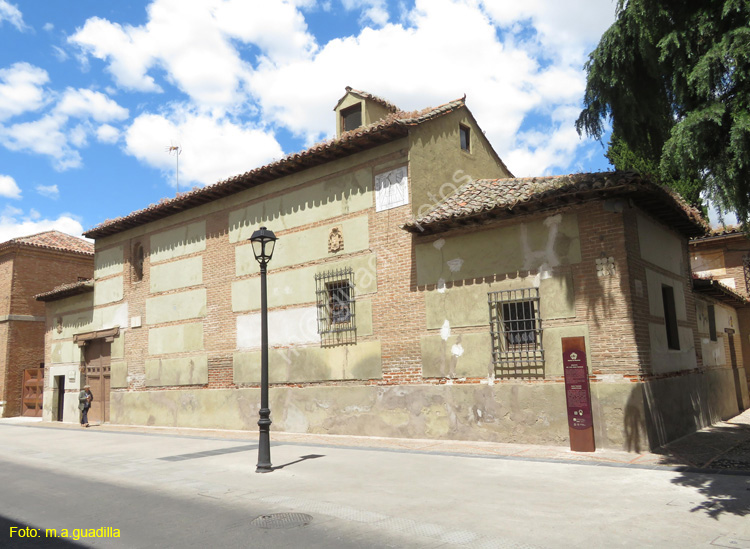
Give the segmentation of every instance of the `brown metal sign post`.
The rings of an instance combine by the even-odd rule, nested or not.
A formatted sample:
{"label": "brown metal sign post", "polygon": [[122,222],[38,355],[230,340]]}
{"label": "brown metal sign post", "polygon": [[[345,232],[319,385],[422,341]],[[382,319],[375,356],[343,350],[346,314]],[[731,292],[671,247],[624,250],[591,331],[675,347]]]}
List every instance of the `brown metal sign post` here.
{"label": "brown metal sign post", "polygon": [[568,337],[562,339],[562,349],[570,443],[570,450],[580,452],[595,452],[595,444],[588,373],[588,369],[584,337]]}

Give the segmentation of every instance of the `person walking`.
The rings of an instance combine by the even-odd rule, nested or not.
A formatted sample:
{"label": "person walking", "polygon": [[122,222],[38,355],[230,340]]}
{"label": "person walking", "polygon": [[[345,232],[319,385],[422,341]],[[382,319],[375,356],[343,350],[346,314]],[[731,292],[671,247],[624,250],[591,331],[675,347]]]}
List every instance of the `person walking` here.
{"label": "person walking", "polygon": [[85,385],[83,389],[79,394],[79,409],[81,412],[81,418],[80,422],[82,427],[89,427],[88,418],[88,412],[91,406],[91,403],[93,399],[93,395],[89,385]]}

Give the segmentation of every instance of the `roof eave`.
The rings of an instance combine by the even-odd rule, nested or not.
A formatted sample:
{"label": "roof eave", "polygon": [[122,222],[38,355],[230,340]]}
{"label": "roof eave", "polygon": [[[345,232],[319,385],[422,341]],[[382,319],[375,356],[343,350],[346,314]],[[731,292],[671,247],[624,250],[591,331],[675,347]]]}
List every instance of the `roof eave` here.
{"label": "roof eave", "polygon": [[430,222],[411,221],[401,226],[402,230],[421,235],[430,235],[461,227],[482,225],[496,221],[566,207],[591,201],[617,197],[629,198],[647,212],[659,218],[689,237],[704,235],[707,229],[705,223],[691,217],[676,204],[674,199],[664,190],[654,185],[627,183],[616,187],[592,188],[570,192],[563,189],[553,189],[543,192],[539,198],[517,203],[511,206],[504,205],[489,209]]}
{"label": "roof eave", "polygon": [[192,191],[173,199],[166,204],[152,209],[145,209],[102,226],[93,228],[82,234],[89,238],[100,238],[116,234],[141,225],[167,217],[282,177],[290,175],[346,157],[404,137],[408,134],[408,127],[397,122],[375,131],[367,132],[354,132],[344,141],[311,153],[298,153],[276,162],[216,184]]}
{"label": "roof eave", "polygon": [[706,295],[733,307],[746,307],[750,306],[750,301],[746,298],[718,281],[713,279],[697,278],[693,278],[693,289],[697,292]]}
{"label": "roof eave", "polygon": [[91,280],[80,283],[35,295],[34,299],[38,301],[47,302],[56,301],[65,298],[92,292],[94,291],[94,282]]}

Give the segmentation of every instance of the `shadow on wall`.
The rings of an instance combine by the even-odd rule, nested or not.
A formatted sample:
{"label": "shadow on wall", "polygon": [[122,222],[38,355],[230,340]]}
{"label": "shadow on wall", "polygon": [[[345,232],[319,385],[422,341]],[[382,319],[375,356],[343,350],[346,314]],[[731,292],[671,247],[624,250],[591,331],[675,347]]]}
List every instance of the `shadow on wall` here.
{"label": "shadow on wall", "polygon": [[626,450],[633,452],[652,451],[657,452],[669,443],[722,420],[716,401],[710,397],[711,388],[703,382],[703,376],[692,375],[681,378],[671,378],[634,385],[626,404],[623,416],[623,430]]}
{"label": "shadow on wall", "polygon": [[354,174],[348,174],[325,182],[322,186],[307,187],[305,191],[286,193],[283,198],[273,199],[265,199],[262,203],[257,200],[253,201],[249,209],[255,210],[258,204],[263,204],[262,208],[257,212],[255,217],[230,221],[230,231],[238,230],[242,228],[254,229],[263,224],[273,224],[283,217],[299,212],[316,208],[331,203],[341,202],[372,191],[373,187],[371,183],[365,183],[357,179]]}

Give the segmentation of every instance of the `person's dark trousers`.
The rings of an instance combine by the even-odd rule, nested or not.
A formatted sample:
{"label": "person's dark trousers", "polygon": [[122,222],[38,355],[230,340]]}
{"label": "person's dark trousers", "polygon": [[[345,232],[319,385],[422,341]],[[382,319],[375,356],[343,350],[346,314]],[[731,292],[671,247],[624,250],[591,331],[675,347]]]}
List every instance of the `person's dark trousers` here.
{"label": "person's dark trousers", "polygon": [[88,412],[88,408],[84,408],[83,412],[82,410],[81,425],[85,425],[88,424],[88,420],[87,416]]}

